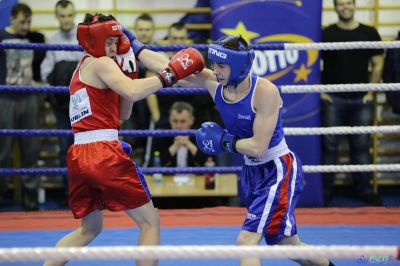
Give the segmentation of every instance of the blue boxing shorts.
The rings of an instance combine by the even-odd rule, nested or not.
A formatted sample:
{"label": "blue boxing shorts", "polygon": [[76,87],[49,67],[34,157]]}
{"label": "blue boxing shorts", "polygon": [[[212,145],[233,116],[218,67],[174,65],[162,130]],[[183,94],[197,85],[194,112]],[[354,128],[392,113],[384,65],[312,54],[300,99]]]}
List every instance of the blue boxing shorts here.
{"label": "blue boxing shorts", "polygon": [[290,151],[289,153],[264,163],[257,165],[245,165],[242,170],[241,177],[241,183],[243,190],[242,196],[248,211],[247,215],[241,230],[263,234],[267,245],[274,245],[279,243],[283,236],[292,236],[297,234],[296,222],[294,213],[299,197],[303,190],[303,172],[301,163],[296,154]]}

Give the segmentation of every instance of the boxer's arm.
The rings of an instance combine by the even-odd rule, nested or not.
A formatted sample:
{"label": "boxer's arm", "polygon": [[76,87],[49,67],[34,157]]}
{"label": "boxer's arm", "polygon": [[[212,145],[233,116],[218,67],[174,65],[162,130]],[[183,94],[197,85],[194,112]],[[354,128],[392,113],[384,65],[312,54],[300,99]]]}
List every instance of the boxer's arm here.
{"label": "boxer's arm", "polygon": [[180,87],[199,88],[203,88],[207,89],[213,99],[214,97],[216,88],[218,84],[218,82],[212,70],[204,68],[200,73],[191,75],[183,79],[178,81],[177,83]]}
{"label": "boxer's arm", "polygon": [[128,120],[131,115],[132,112],[133,102],[128,100],[121,96],[120,97],[120,104],[121,102],[120,109],[120,120]]}
{"label": "boxer's arm", "polygon": [[163,69],[168,65],[169,61],[166,57],[159,53],[146,49],[140,53],[139,57],[139,61],[142,62],[145,67],[149,70],[154,73],[156,73]]}
{"label": "boxer's arm", "polygon": [[241,139],[236,142],[236,150],[240,153],[257,158],[262,158],[265,153],[267,152],[270,141],[275,130],[279,114],[279,109],[281,108],[282,102],[279,92],[275,85],[268,81],[265,81],[257,87],[253,102],[253,106],[256,111],[256,114],[253,126],[253,137],[245,139]]}
{"label": "boxer's arm", "polygon": [[[128,100],[133,101],[137,101],[147,97],[165,86],[168,81],[167,76],[161,77],[157,76],[141,79],[132,80],[125,76],[117,64],[109,57],[101,57],[99,58],[93,58],[82,71],[85,71],[85,75],[94,79],[90,84],[99,87],[108,87]],[[193,65],[185,69],[181,66],[171,62],[166,69],[170,70],[173,75],[173,80],[179,79],[196,72],[198,69],[203,67],[204,61],[200,62],[194,62]],[[100,83],[103,85],[96,85]]]}

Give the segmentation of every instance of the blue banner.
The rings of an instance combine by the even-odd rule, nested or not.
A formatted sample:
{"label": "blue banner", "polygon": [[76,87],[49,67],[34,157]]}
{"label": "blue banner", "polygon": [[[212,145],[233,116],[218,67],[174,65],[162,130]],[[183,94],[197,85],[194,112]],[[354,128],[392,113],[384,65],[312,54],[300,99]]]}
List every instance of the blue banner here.
{"label": "blue banner", "polygon": [[[216,40],[225,35],[240,35],[251,44],[280,43],[304,43],[321,42],[321,23],[322,1],[284,0],[243,1],[225,0],[215,0],[211,3],[212,11],[212,22],[213,26],[212,39]],[[306,51],[266,51],[256,50],[252,72],[271,81],[277,85],[294,85],[315,84],[319,83],[320,71],[319,52],[314,50]],[[318,93],[308,94],[293,94],[283,93],[282,97],[283,101],[283,127],[320,127],[319,106],[320,102]],[[320,136],[285,136],[290,149],[298,154],[303,165],[321,165],[321,159]],[[323,206],[322,175],[318,174],[305,174],[305,184],[304,191],[297,206]]]}
{"label": "blue banner", "polygon": [[9,0],[5,1],[0,1],[0,14],[2,14],[2,19],[0,19],[0,29],[2,29],[10,25],[10,21],[11,11],[13,6],[18,3],[18,0]]}

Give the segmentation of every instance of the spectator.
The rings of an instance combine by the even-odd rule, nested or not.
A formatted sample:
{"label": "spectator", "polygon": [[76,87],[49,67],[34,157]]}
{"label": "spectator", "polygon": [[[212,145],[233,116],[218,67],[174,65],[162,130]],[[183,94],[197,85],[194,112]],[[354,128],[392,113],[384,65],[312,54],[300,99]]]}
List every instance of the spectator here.
{"label": "spectator", "polygon": [[[162,164],[165,167],[203,167],[207,159],[207,155],[200,151],[197,146],[195,141],[195,137],[183,136],[174,136],[176,137],[164,138],[156,137],[153,139],[151,153],[150,165],[153,166],[154,151],[159,151]],[[173,104],[169,111],[169,121],[170,127],[167,129],[178,130],[190,130],[194,124],[195,118],[193,114],[193,107],[187,102],[178,101]]]}
{"label": "spectator", "polygon": [[[362,49],[360,50],[335,50],[322,52],[323,67],[322,76],[322,84],[380,83],[383,65],[383,49]],[[373,91],[363,92],[321,93],[321,123],[323,127],[351,126],[371,126],[373,116]],[[381,41],[381,39],[377,31],[373,28],[362,24],[354,20],[355,0],[334,0],[334,6],[339,19],[337,23],[330,26],[323,30],[322,38],[323,42]],[[348,136],[350,148],[350,164],[369,164],[371,160],[369,152],[370,146],[370,136],[366,134],[354,134]],[[369,205],[378,206],[383,205],[380,197],[374,193],[370,183],[371,177],[371,172],[358,172],[352,174],[358,197]],[[340,140],[340,135],[322,135],[323,153],[323,165],[338,165],[338,151]],[[329,206],[333,193],[335,173],[326,173],[323,178],[324,190],[324,205]],[[371,73],[367,70],[371,63]]]}
{"label": "spectator", "polygon": [[155,32],[155,27],[154,22],[151,16],[145,13],[144,13],[137,18],[134,25],[134,31],[138,40],[139,40],[144,44],[152,44],[153,42],[153,36]]}
{"label": "spectator", "polygon": [[[149,129],[150,123],[150,113],[145,98],[136,102],[133,106],[132,115],[129,119],[124,121],[122,125],[122,129],[126,130],[139,129],[144,130]],[[153,36],[155,32],[155,27],[154,22],[151,16],[145,13],[139,16],[135,21],[134,27],[134,31],[138,40],[145,45],[153,43]],[[128,137],[124,137],[125,141],[131,144],[132,148],[137,151],[143,150],[140,162],[138,161],[139,164],[142,164],[144,157],[144,153],[146,146],[147,138],[143,137],[140,138],[136,137]],[[138,62],[139,72],[139,78],[144,78],[146,75],[146,69],[144,65],[140,62]]]}
{"label": "spectator", "polygon": [[[166,138],[154,137],[152,143],[152,147],[150,156],[150,165],[154,167],[153,161],[154,153],[155,151],[159,151],[162,165],[164,167],[204,167],[205,164],[209,155],[205,154],[197,147],[195,137],[183,136],[176,136],[174,137]],[[183,202],[181,197],[162,197],[160,198],[153,198],[153,203],[156,208],[166,209],[187,208],[197,208],[212,207],[227,204],[225,197],[188,197]],[[189,103],[181,101],[176,101],[169,110],[169,122],[170,126],[166,129],[181,130],[191,130],[195,120],[193,107]]]}
{"label": "spectator", "polygon": [[[150,111],[152,119],[155,124],[155,129],[164,129],[169,127],[168,115],[167,114],[173,103],[177,101],[185,101],[190,102],[193,97],[192,95],[163,95],[162,97],[158,97],[154,94],[147,97],[147,101],[148,107]],[[168,40],[171,45],[176,45],[185,44],[188,40],[187,30],[184,24],[180,23],[174,23],[169,27],[168,34]],[[174,56],[176,52],[161,52],[166,58],[170,59]],[[147,70],[147,76],[151,76],[155,74]]]}
{"label": "spectator", "polygon": [[[384,65],[383,82],[388,83],[400,83],[400,48],[395,49],[387,49]],[[390,105],[394,114],[400,115],[400,91],[386,91],[386,97],[387,101]],[[398,36],[396,40],[399,41],[400,39],[400,30]]]}
{"label": "spectator", "polygon": [[[151,116],[149,129],[166,129],[170,127],[169,123],[168,112],[174,102],[179,101],[191,102],[193,95],[163,95],[162,97],[158,97],[155,93],[146,98],[148,109],[150,112]],[[174,23],[169,27],[168,34],[168,40],[171,45],[178,44],[182,44],[186,43],[187,39],[187,30],[184,24],[180,23]],[[143,166],[146,167],[149,165],[150,156],[154,154],[150,154],[153,138],[148,136],[147,143]],[[170,60],[176,52],[158,52]],[[154,76],[154,73],[148,70],[146,72],[146,77]]]}
{"label": "spectator", "polygon": [[[43,85],[43,81],[41,77],[41,71],[40,66],[43,61],[45,57],[46,51],[42,50],[34,50],[33,52],[34,54],[32,62],[32,65],[33,85]],[[42,33],[34,31],[28,31],[27,37],[30,43],[44,43],[46,42],[45,37]]]}
{"label": "spectator", "polygon": [[[39,129],[38,112],[38,104],[37,95],[32,93],[23,94],[19,93],[7,93],[3,92],[0,98],[0,128],[5,129]],[[15,85],[33,85],[34,82],[32,65],[34,58],[34,50],[7,49],[9,50],[0,50],[0,84]],[[12,7],[10,19],[11,25],[5,28],[0,31],[0,41],[12,43],[30,43],[29,33],[32,16],[32,12],[29,6],[23,3],[17,3]],[[40,152],[40,137],[23,136],[18,138],[21,158],[20,164],[21,168],[36,168]],[[37,191],[40,185],[40,177],[35,175],[20,175],[23,188],[23,205],[26,211],[33,211],[38,210]],[[11,136],[0,137],[0,167],[10,167],[11,156],[16,138]],[[4,193],[7,189],[7,179],[3,177],[0,180],[0,198],[4,197]],[[35,34],[36,37],[40,36]]]}
{"label": "spectator", "polygon": [[[69,86],[73,74],[83,54],[82,52],[60,51],[52,51],[50,50],[46,52],[46,56],[40,67],[41,71],[42,79],[52,86]],[[59,0],[55,6],[55,15],[59,23],[59,29],[49,40],[49,44],[78,44],[76,37],[76,28],[74,23],[75,15],[75,9],[73,3],[68,0]],[[50,93],[47,98],[52,108],[56,121],[58,129],[66,129],[70,130],[71,126],[69,118],[69,94]],[[73,137],[59,137],[59,167],[66,167],[66,156],[68,149],[73,143]],[[59,203],[62,206],[67,205],[68,183],[67,175],[63,175],[64,194]]]}
{"label": "spectator", "polygon": [[[187,29],[184,24],[180,22],[175,22],[177,23],[174,23],[169,27],[167,39],[170,44],[173,45],[182,45],[187,44],[188,40],[189,41],[188,37],[188,33]],[[171,58],[175,55],[177,51],[168,51],[170,52],[165,52],[167,53],[169,58]]]}

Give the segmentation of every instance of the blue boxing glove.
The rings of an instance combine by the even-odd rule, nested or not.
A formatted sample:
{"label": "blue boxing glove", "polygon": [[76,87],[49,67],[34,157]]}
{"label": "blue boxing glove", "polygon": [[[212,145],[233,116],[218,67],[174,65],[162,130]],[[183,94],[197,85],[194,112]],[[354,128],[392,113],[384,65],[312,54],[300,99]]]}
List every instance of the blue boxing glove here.
{"label": "blue boxing glove", "polygon": [[136,39],[136,35],[130,30],[124,26],[122,26],[122,30],[125,35],[126,35],[130,42],[130,45],[132,48],[136,57],[138,57],[140,53],[143,49],[147,49],[146,46]]}
{"label": "blue boxing glove", "polygon": [[127,157],[130,157],[132,152],[132,148],[131,145],[123,141],[119,140],[120,143],[122,147],[124,152],[129,156]]}
{"label": "blue boxing glove", "polygon": [[238,153],[235,147],[236,142],[239,138],[236,136],[230,134],[222,128],[217,124],[213,122],[207,122],[203,123],[201,128],[197,130],[196,135],[196,141],[198,146],[203,152],[207,154],[212,155],[218,154],[226,151],[234,153]]}

